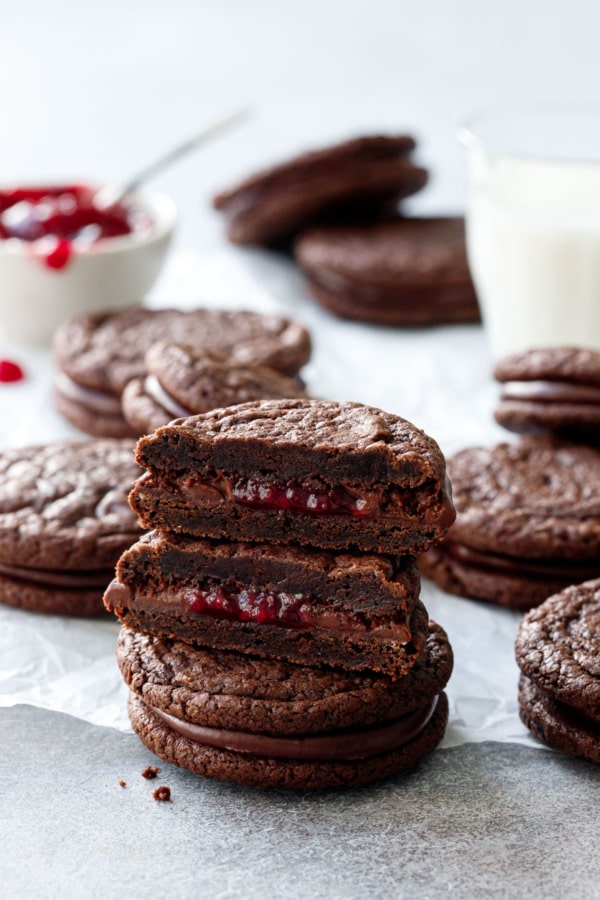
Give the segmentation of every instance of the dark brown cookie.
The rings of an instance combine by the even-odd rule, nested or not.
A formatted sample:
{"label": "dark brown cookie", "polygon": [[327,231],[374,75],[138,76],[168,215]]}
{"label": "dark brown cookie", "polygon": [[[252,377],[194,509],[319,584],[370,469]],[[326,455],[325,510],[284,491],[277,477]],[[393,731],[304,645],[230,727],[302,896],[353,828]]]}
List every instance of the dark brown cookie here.
{"label": "dark brown cookie", "polygon": [[520,626],[515,649],[517,662],[523,673],[543,691],[559,702],[575,708],[600,724],[600,579],[572,586],[546,600],[541,606],[529,612],[524,618]]}
{"label": "dark brown cookie", "polygon": [[399,417],[361,404],[306,400],[285,400],[249,403],[178,421],[139,441],[137,459],[148,471],[136,484],[129,500],[146,526],[202,536],[301,544],[316,547],[398,554],[417,552],[443,536],[455,516],[447,487],[444,458],[436,443],[419,429]]}
{"label": "dark brown cookie", "polygon": [[305,226],[333,219],[350,221],[378,214],[380,207],[389,205],[420,190],[427,181],[427,171],[412,164],[410,155],[415,146],[414,140],[406,136],[377,136],[359,138],[320,150],[304,154],[280,165],[260,172],[214,198],[214,206],[228,216],[228,237],[236,243],[277,244],[290,238]]}
{"label": "dark brown cookie", "polygon": [[351,556],[290,546],[187,539],[151,532],[122,555],[117,567],[117,578],[106,591],[105,605],[127,625],[155,635],[180,639],[198,646],[230,650],[294,662],[382,672],[396,679],[404,675],[422,652],[428,621],[419,599],[420,579],[413,557],[392,558],[365,554]]}
{"label": "dark brown cookie", "polygon": [[444,543],[420,557],[421,572],[452,593],[489,601],[520,610],[539,604],[551,594],[565,587],[600,575],[600,501],[597,486],[600,482],[600,451],[573,444],[561,444],[548,440],[529,438],[517,444],[501,444],[491,448],[470,448],[459,453],[447,462],[458,517]]}
{"label": "dark brown cookie", "polygon": [[334,226],[313,228],[301,234],[295,243],[295,257],[306,274],[310,291],[324,307],[340,317],[393,326],[419,326],[478,321],[480,317],[477,300],[467,264],[464,233],[464,220],[460,218],[399,218],[391,221],[352,227]]}
{"label": "dark brown cookie", "polygon": [[537,739],[572,756],[580,757],[600,765],[600,721],[587,719],[571,707],[556,701],[523,675],[519,682],[519,711],[521,720]]}
{"label": "dark brown cookie", "polygon": [[201,775],[254,786],[311,789],[359,785],[403,772],[416,764],[440,742],[447,719],[447,702],[442,690],[452,670],[452,653],[443,630],[431,622],[429,637],[423,655],[404,679],[395,682],[373,674],[352,675],[326,667],[296,666],[271,660],[259,660],[237,654],[195,649],[183,643],[159,640],[122,628],[117,654],[123,677],[132,690],[129,709],[132,725],[145,744],[162,758]]}
{"label": "dark brown cookie", "polygon": [[158,342],[148,350],[145,357],[147,375],[133,380],[126,386],[121,399],[122,409],[126,419],[138,434],[147,434],[177,418],[203,413],[213,409],[261,399],[305,398],[308,394],[299,379],[284,375],[269,367],[235,362],[230,355],[204,348],[182,343]]}
{"label": "dark brown cookie", "polygon": [[92,434],[114,436],[138,434],[123,417],[120,400],[121,393],[129,381],[145,375],[144,356],[151,345],[162,340],[187,343],[197,347],[207,347],[229,355],[231,359],[243,365],[264,365],[293,377],[310,357],[310,338],[305,328],[284,318],[241,311],[236,312],[202,309],[186,312],[172,309],[152,310],[136,308],[119,313],[100,313],[73,317],[56,331],[54,349],[60,372],[55,383],[54,405],[72,424]]}
{"label": "dark brown cookie", "polygon": [[436,623],[430,622],[426,645],[419,659],[405,676],[397,680],[367,672],[354,673],[326,666],[314,667],[270,659],[266,660],[233,652],[194,647],[184,642],[158,638],[123,627],[118,639],[117,658],[125,683],[149,705],[191,723],[216,728],[284,735],[314,734],[349,728],[365,727],[394,719],[428,703],[445,687],[452,670],[452,652],[445,633]]}
{"label": "dark brown cookie", "polygon": [[498,422],[507,429],[521,433],[554,434],[572,440],[597,445],[600,441],[600,353],[589,349],[570,347],[552,347],[529,350],[507,357],[498,362],[494,371],[495,378],[502,383],[502,394],[494,416]]}
{"label": "dark brown cookie", "polygon": [[566,753],[600,764],[600,578],[572,586],[551,597],[524,617],[520,625],[515,647],[515,656],[522,673],[519,686],[519,704],[521,719],[538,739]]}
{"label": "dark brown cookie", "polygon": [[127,496],[132,480],[140,473],[133,459],[134,441],[108,439],[83,442],[70,442],[6,450],[0,454],[0,601],[10,605],[42,612],[76,615],[91,615],[103,612],[102,593],[114,575],[114,567],[121,553],[139,537],[140,529],[127,503]]}

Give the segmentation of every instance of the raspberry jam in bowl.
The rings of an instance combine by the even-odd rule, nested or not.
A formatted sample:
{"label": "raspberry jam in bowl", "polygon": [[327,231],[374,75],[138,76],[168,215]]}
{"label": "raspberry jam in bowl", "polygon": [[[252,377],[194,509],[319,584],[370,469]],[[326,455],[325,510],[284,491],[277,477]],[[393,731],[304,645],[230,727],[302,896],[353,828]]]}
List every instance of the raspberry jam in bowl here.
{"label": "raspberry jam in bowl", "polygon": [[107,208],[96,203],[96,187],[80,184],[59,184],[0,188],[0,276],[3,286],[3,300],[0,306],[0,339],[31,344],[48,344],[57,326],[75,313],[102,310],[116,310],[140,304],[156,279],[163,264],[175,224],[176,212],[173,202],[165,195],[146,193],[136,194]]}

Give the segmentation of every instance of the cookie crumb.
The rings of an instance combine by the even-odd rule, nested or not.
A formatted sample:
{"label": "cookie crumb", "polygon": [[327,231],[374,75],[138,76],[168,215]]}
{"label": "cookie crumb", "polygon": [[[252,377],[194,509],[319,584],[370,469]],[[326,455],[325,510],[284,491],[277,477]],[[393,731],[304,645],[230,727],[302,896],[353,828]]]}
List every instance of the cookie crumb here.
{"label": "cookie crumb", "polygon": [[119,781],[119,786],[123,788],[125,788],[127,785],[126,781],[122,780]]}
{"label": "cookie crumb", "polygon": [[149,765],[141,774],[144,778],[148,779],[152,779],[156,778],[160,771],[160,768],[151,766]]}
{"label": "cookie crumb", "polygon": [[159,786],[153,793],[153,798],[158,801],[166,802],[171,800],[171,791],[169,786]]}

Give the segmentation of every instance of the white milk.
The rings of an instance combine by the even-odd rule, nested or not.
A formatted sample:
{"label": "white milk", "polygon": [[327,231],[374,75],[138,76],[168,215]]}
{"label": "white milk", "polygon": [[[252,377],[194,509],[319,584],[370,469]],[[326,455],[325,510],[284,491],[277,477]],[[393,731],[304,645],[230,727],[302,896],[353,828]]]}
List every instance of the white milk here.
{"label": "white milk", "polygon": [[467,242],[469,259],[492,352],[495,357],[534,346],[577,345],[600,349],[600,164],[580,162],[554,162],[502,157],[489,160],[481,148],[471,148],[472,193],[467,216]]}

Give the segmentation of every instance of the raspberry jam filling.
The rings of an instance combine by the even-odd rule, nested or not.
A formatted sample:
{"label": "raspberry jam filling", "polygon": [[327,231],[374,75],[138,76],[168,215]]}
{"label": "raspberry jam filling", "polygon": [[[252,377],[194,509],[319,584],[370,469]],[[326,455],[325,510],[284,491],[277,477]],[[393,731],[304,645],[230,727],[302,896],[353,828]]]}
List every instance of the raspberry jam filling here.
{"label": "raspberry jam filling", "polygon": [[228,499],[248,508],[276,510],[287,510],[314,515],[348,515],[354,517],[363,517],[374,514],[379,509],[379,501],[376,495],[359,494],[342,485],[329,486],[325,483],[303,482],[292,481],[282,484],[272,480],[255,477],[230,477],[218,474],[204,479],[187,478],[180,482],[180,487],[185,493],[202,502],[218,503]]}
{"label": "raspberry jam filling", "polygon": [[67,265],[75,248],[87,247],[107,238],[127,235],[150,227],[150,220],[138,209],[128,204],[118,204],[105,209],[94,205],[95,190],[90,187],[78,185],[56,187],[22,188],[0,192],[0,240],[15,238],[32,244],[35,255],[41,257],[47,267],[54,269],[62,269]]}
{"label": "raspberry jam filling", "polygon": [[265,591],[253,591],[242,589],[238,591],[225,591],[220,585],[205,589],[190,589],[185,592],[184,598],[193,612],[218,618],[239,621],[250,621],[261,624],[269,624],[298,629],[309,627],[312,623],[309,616],[310,606],[301,594],[277,593]]}
{"label": "raspberry jam filling", "polygon": [[352,494],[341,485],[328,488],[316,489],[299,484],[290,483],[284,486],[266,482],[253,478],[246,479],[238,478],[231,486],[233,499],[242,505],[259,508],[292,510],[320,515],[343,514],[359,517],[368,514],[368,502],[363,498]]}
{"label": "raspberry jam filling", "polygon": [[398,614],[391,620],[373,621],[367,624],[358,616],[332,609],[316,610],[310,599],[300,593],[280,592],[241,587],[226,589],[221,585],[212,585],[205,588],[188,588],[183,593],[183,601],[191,610],[199,615],[239,622],[251,622],[263,625],[270,625],[299,630],[310,628],[324,629],[330,631],[360,634],[364,638],[370,637],[375,640],[385,640],[390,639],[406,643],[412,639],[407,617]]}

